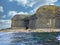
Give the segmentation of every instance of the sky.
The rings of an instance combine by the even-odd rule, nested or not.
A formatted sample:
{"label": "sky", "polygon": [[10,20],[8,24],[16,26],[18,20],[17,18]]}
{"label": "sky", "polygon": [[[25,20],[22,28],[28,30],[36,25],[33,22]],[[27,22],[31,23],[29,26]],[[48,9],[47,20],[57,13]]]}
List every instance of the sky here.
{"label": "sky", "polygon": [[44,5],[55,5],[60,6],[60,0],[0,0],[0,29],[3,29],[11,27],[11,20],[14,15],[19,14],[34,14],[38,8]]}

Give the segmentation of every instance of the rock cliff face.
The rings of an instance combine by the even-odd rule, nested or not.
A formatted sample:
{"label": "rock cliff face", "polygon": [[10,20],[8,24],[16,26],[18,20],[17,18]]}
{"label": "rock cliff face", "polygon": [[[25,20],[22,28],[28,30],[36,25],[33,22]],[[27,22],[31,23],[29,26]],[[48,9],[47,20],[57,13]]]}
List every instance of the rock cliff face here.
{"label": "rock cliff face", "polygon": [[[60,7],[51,5],[47,5],[43,6],[37,9],[36,14],[37,17],[41,19],[38,19],[41,25],[42,22],[42,27],[44,27],[49,28],[47,27],[54,28],[60,28],[59,23],[60,23],[59,19],[60,21]],[[38,22],[37,20],[37,24],[40,24]],[[39,25],[36,26],[41,27]]]}
{"label": "rock cliff face", "polygon": [[25,28],[25,27],[29,21],[29,19],[30,15],[25,15],[21,14],[19,15],[15,15],[12,19],[12,23],[11,27],[14,28]]}
{"label": "rock cliff face", "polygon": [[[53,28],[57,28],[55,27],[59,28],[58,27],[60,28],[59,23],[60,23],[59,19],[60,21],[60,7],[56,6],[48,5],[44,5],[46,6],[43,6],[37,9],[36,13],[33,15],[25,15],[19,14],[21,15],[15,15],[12,19],[12,28],[29,28],[33,29],[40,28],[50,28],[48,27]],[[57,22],[56,23],[56,21],[57,21]]]}
{"label": "rock cliff face", "polygon": [[56,16],[60,15],[60,7],[51,5],[47,5],[43,6],[37,9],[36,13],[41,16],[45,16],[47,19],[47,17],[50,18],[54,18]]}

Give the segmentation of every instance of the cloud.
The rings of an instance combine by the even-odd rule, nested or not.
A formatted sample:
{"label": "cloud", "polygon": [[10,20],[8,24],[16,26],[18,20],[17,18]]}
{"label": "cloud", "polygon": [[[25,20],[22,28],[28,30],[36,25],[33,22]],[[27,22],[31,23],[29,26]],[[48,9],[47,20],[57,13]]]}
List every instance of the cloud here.
{"label": "cloud", "polygon": [[29,4],[26,5],[32,7],[33,7],[34,4],[36,4],[36,2],[32,2]]}
{"label": "cloud", "polygon": [[29,12],[29,14],[32,14],[36,13],[37,8],[34,9]]}
{"label": "cloud", "polygon": [[8,14],[9,15],[13,16],[17,14],[17,12],[15,11],[9,11]]}
{"label": "cloud", "polygon": [[16,14],[29,14],[26,12],[19,12]]}
{"label": "cloud", "polygon": [[2,18],[6,18],[6,15],[3,15]]}
{"label": "cloud", "polygon": [[23,4],[23,5],[32,7],[36,5],[36,6],[39,5],[39,6],[42,5],[53,5],[51,4],[55,5],[53,4],[59,0],[8,0],[12,2],[15,1],[19,4]]}
{"label": "cloud", "polygon": [[50,5],[55,5],[53,4],[59,0],[47,0],[47,4]]}
{"label": "cloud", "polygon": [[47,5],[54,5],[56,1],[57,2],[59,0],[10,0],[10,2],[15,2],[13,1],[17,2],[18,5],[21,5],[25,7],[31,7],[33,9],[29,12],[31,13],[33,13],[37,10],[34,9],[38,9],[40,6]]}
{"label": "cloud", "polygon": [[53,2],[57,2],[57,0],[47,0]]}
{"label": "cloud", "polygon": [[23,5],[27,4],[27,0],[9,0],[9,2],[13,2],[14,1],[18,3],[19,4],[23,4]]}
{"label": "cloud", "polygon": [[9,2],[12,2],[14,0],[9,0]]}
{"label": "cloud", "polygon": [[27,0],[15,0],[19,5],[20,3],[25,5],[26,3],[27,5]]}
{"label": "cloud", "polygon": [[13,17],[14,15],[19,14],[29,14],[26,12],[21,12],[13,11],[9,11],[8,14],[9,15]]}
{"label": "cloud", "polygon": [[3,12],[4,11],[2,6],[0,6],[0,12]]}
{"label": "cloud", "polygon": [[0,29],[10,28],[11,26],[11,20],[0,20]]}

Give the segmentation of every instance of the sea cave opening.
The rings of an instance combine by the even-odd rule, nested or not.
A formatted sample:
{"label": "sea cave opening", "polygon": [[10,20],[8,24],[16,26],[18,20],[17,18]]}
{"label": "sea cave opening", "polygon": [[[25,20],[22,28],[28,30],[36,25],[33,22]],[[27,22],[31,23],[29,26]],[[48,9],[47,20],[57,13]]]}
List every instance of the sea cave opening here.
{"label": "sea cave opening", "polygon": [[29,30],[29,19],[25,19],[24,21],[24,25],[27,31],[28,28]]}

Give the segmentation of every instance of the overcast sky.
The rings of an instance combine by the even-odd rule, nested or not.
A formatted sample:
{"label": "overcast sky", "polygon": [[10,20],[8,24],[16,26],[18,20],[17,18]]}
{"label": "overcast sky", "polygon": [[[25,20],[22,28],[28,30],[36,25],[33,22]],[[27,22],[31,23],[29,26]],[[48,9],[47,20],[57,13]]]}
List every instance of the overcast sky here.
{"label": "overcast sky", "polygon": [[0,0],[0,29],[5,28],[11,27],[11,18],[16,14],[31,14],[35,13],[36,9],[40,7],[40,6],[47,5],[55,5],[60,6],[60,0]]}

